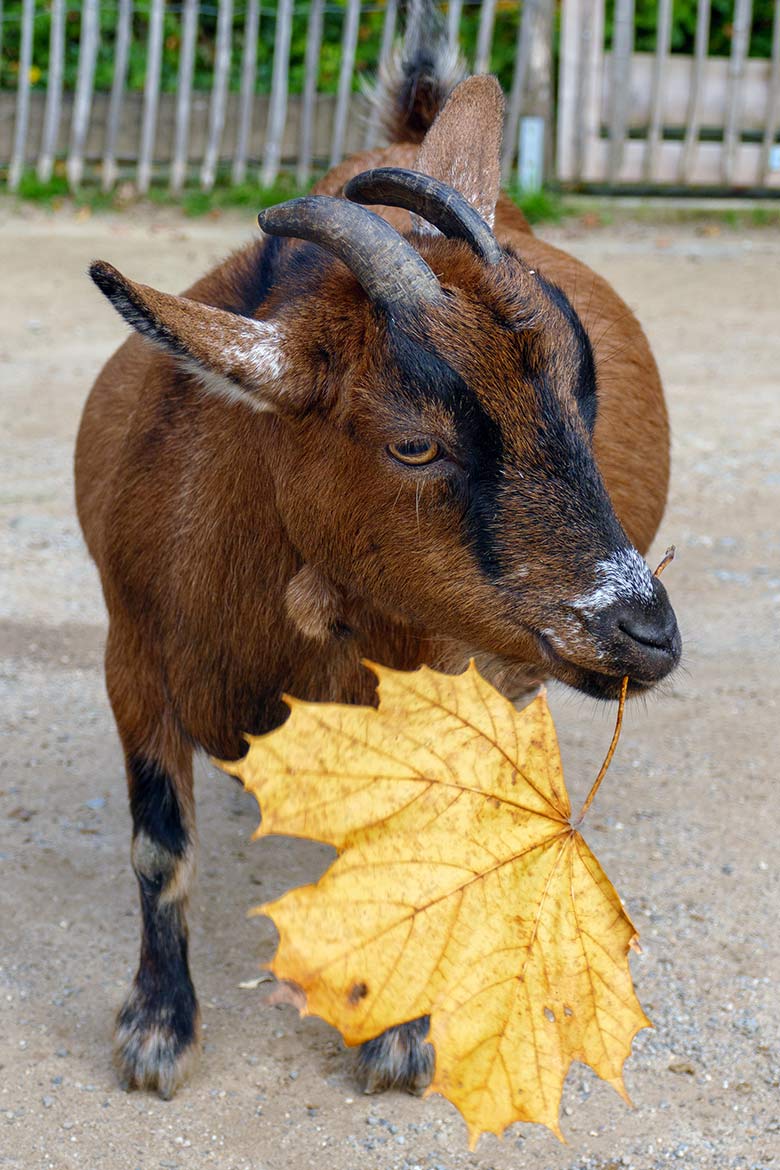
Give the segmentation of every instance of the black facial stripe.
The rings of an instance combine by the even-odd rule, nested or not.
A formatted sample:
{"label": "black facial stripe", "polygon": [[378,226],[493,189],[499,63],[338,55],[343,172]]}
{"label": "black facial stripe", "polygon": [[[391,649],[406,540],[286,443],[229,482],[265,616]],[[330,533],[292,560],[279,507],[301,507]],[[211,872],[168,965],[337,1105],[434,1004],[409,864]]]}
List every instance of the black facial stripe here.
{"label": "black facial stripe", "polygon": [[497,545],[494,525],[498,512],[498,498],[504,466],[504,448],[500,426],[485,410],[478,397],[457,372],[448,365],[432,345],[424,347],[411,339],[401,330],[391,326],[389,333],[391,347],[401,375],[392,382],[392,394],[400,401],[417,409],[425,399],[443,405],[450,412],[457,428],[462,449],[469,456],[465,468],[468,478],[464,527],[466,540],[471,545],[482,572],[491,579],[501,574],[500,550]]}
{"label": "black facial stripe", "polygon": [[181,857],[186,850],[188,839],[183,823],[177,795],[171,778],[157,763],[135,754],[129,758],[128,765],[130,774],[129,797],[134,835],[142,831],[153,841],[159,844],[174,856]]}
{"label": "black facial stripe", "polygon": [[224,306],[227,310],[251,317],[263,303],[274,285],[279,271],[281,250],[283,241],[281,237],[271,236],[261,242],[259,255],[254,249],[246,254],[246,265],[237,270],[234,280],[234,295],[230,303]]}
{"label": "black facial stripe", "polygon": [[537,411],[536,456],[540,469],[551,478],[579,482],[597,476],[592,454],[573,418],[562,406],[559,395],[547,370],[533,370],[529,380],[533,388]]}
{"label": "black facial stripe", "polygon": [[[286,252],[284,267],[284,282],[283,294],[285,303],[293,303],[299,298],[315,291],[328,271],[338,261],[331,253],[314,243],[304,242]],[[278,294],[282,295],[281,287]]]}
{"label": "black facial stripe", "polygon": [[[391,342],[401,375],[393,384],[393,394],[406,404],[419,407],[421,399],[429,399],[448,407],[458,430],[463,450],[468,453],[468,485],[463,535],[472,548],[482,573],[490,580],[500,580],[506,568],[500,522],[507,507],[511,507],[511,468],[505,468],[507,454],[499,423],[489,415],[476,394],[431,346],[421,346],[400,330],[391,331]],[[524,480],[522,523],[537,529],[542,540],[548,538],[550,489],[554,490],[556,518],[572,532],[601,533],[610,548],[622,535],[587,440],[563,406],[547,369],[534,362],[530,352],[524,370],[536,392],[537,420],[533,481]],[[530,488],[536,479],[538,495]]]}
{"label": "black facial stripe", "polygon": [[[537,371],[531,380],[534,389],[537,411],[537,427],[534,448],[535,466],[523,495],[523,521],[529,532],[533,532],[536,539],[546,542],[550,539],[552,520],[561,534],[559,542],[561,548],[566,544],[568,558],[587,572],[597,547],[609,550],[624,544],[626,539],[612,506],[589,443],[580,429],[562,409],[560,399],[546,371]],[[554,500],[554,511],[550,511],[550,500]]]}
{"label": "black facial stripe", "polygon": [[577,312],[564,292],[539,274],[537,280],[542,291],[564,317],[571,330],[575,345],[576,376],[571,387],[587,430],[592,434],[595,426],[598,406],[596,368],[590,339]]}

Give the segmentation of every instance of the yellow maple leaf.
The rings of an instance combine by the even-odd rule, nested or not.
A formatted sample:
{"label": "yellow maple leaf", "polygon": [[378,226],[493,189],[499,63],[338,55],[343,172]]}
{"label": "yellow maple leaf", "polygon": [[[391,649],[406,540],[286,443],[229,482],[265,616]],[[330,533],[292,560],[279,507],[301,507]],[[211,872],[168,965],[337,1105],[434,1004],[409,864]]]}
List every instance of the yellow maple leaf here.
{"label": "yellow maple leaf", "polygon": [[296,889],[257,910],[273,919],[281,939],[270,970],[303,989],[308,1010],[338,1028],[350,1046],[375,1037],[389,1027],[429,1014],[436,1067],[431,1089],[452,1100],[467,1121],[472,1147],[481,1132],[500,1133],[515,1120],[543,1123],[559,1136],[560,1097],[571,1061],[582,1060],[626,1098],[621,1071],[635,1034],[649,1023],[636,999],[628,966],[628,950],[638,937],[615,891],[572,820],[553,722],[543,693],[520,713],[480,676],[473,664],[460,676],[443,675],[425,667],[411,674],[371,665],[379,680],[379,708],[287,700],[292,715],[282,727],[263,737],[249,737],[249,755],[225,769],[240,777],[261,805],[262,824],[255,835],[282,834],[329,842],[340,855],[317,884]]}

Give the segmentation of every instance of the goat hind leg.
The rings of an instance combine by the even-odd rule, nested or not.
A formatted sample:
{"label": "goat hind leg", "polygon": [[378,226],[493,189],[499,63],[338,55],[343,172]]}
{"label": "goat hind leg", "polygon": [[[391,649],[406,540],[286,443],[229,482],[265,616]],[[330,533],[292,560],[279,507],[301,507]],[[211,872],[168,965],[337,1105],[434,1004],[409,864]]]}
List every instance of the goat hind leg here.
{"label": "goat hind leg", "polygon": [[434,1068],[434,1049],[427,1039],[429,1028],[429,1017],[425,1016],[389,1029],[376,1038],[361,1045],[357,1060],[357,1076],[365,1093],[377,1093],[386,1089],[395,1088],[419,1095],[429,1086]]}

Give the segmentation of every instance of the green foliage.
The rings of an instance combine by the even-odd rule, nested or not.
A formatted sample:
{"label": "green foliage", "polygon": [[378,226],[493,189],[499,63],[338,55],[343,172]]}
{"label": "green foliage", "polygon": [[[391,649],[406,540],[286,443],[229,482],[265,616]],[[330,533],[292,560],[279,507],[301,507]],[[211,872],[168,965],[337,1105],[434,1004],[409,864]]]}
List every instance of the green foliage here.
{"label": "green foliage", "polygon": [[[712,0],[709,45],[709,54],[715,56],[728,56],[731,51],[735,0]],[[691,54],[694,49],[697,11],[697,0],[674,0],[671,44],[672,52]],[[774,0],[754,0],[749,56],[770,57]],[[656,47],[658,0],[635,0],[635,51],[654,52]],[[606,0],[606,31],[607,45],[611,48],[614,19],[615,0]]]}
{"label": "green foliage", "polygon": [[[514,0],[497,0],[491,66],[507,90],[511,83],[521,5]],[[341,40],[347,0],[327,0],[318,80],[321,93],[336,92],[341,61]],[[352,87],[358,88],[361,78],[374,76],[379,55],[386,0],[367,0],[362,10]],[[193,77],[194,89],[203,91],[211,88],[215,56],[218,0],[208,0],[200,5]],[[3,36],[0,57],[0,88],[11,88],[17,85],[21,30],[22,0],[5,0],[3,7]],[[151,0],[136,0],[133,6],[132,31],[126,88],[137,91],[143,89],[146,73]],[[108,90],[112,84],[118,15],[118,0],[100,0],[100,39],[94,84],[98,90]],[[162,92],[175,92],[183,25],[179,4],[165,6],[161,76]],[[276,0],[262,0],[255,89],[260,93],[270,92],[273,59]],[[304,64],[310,0],[296,0],[292,30],[289,78],[291,93],[301,93],[305,77]],[[44,88],[47,82],[52,0],[38,0],[35,13],[32,84]],[[83,4],[79,0],[68,0],[66,7],[65,52],[65,89],[75,89]],[[672,52],[692,53],[695,35],[697,0],[675,0],[673,11]],[[727,55],[731,48],[734,0],[712,0],[710,54]],[[770,53],[774,0],[754,0],[750,55],[767,57]],[[653,52],[656,40],[657,0],[636,0],[636,50]],[[245,30],[246,4],[238,3],[233,17],[230,89],[238,91]],[[464,4],[461,25],[461,45],[467,59],[474,59],[481,5],[469,0]],[[615,0],[606,0],[606,45],[612,45]]]}
{"label": "green foliage", "polygon": [[[336,91],[341,63],[341,41],[347,0],[328,0],[325,11],[319,74],[319,91],[331,94]],[[353,85],[356,90],[362,77],[373,77],[378,63],[386,0],[368,0],[361,13]],[[218,0],[210,0],[200,5],[192,86],[197,90],[211,89],[215,59]],[[513,0],[498,0],[492,66],[508,89],[511,81],[520,6]],[[151,0],[136,0],[133,6],[131,41],[126,88],[137,91],[143,89],[146,73]],[[0,87],[11,88],[17,85],[21,30],[22,0],[5,0],[3,7],[3,39],[0,60]],[[112,84],[118,16],[118,0],[100,0],[100,38],[95,77],[96,90],[109,90]],[[175,92],[183,23],[180,5],[165,7],[160,88],[165,92]],[[259,94],[270,92],[273,60],[276,0],[262,0],[257,55],[256,89]],[[32,85],[44,88],[47,83],[51,21],[51,0],[37,0],[34,27]],[[292,29],[289,76],[290,92],[301,93],[305,78],[304,65],[309,12],[309,0],[296,0]],[[68,91],[76,87],[82,7],[80,0],[68,0],[66,7],[64,85]],[[245,32],[246,5],[239,3],[235,9],[232,27],[230,90],[238,91]],[[462,46],[469,57],[475,52],[479,19],[479,4],[465,4],[462,25]]]}

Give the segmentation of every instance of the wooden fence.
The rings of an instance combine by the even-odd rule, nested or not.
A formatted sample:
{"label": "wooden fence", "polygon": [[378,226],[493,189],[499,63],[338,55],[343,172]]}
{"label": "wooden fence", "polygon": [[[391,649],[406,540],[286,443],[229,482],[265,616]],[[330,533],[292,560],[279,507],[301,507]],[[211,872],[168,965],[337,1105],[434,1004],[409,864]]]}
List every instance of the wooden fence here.
{"label": "wooden fence", "polygon": [[694,53],[690,56],[670,52],[673,0],[659,0],[655,53],[634,53],[635,0],[614,0],[613,36],[609,51],[605,48],[605,0],[564,0],[562,14],[557,133],[557,175],[565,183],[624,187],[696,188],[772,192],[780,189],[780,0],[774,0],[770,58],[752,58],[748,56],[754,14],[752,0],[734,0],[729,57],[715,57],[708,54],[712,0],[698,0]]}
{"label": "wooden fence", "polygon": [[[379,1],[344,0],[337,6],[324,0],[277,0],[273,11],[256,0],[219,0],[213,73],[208,93],[192,87],[200,0],[178,0],[181,23],[176,93],[162,93],[160,82],[166,0],[147,0],[146,70],[143,94],[127,90],[128,57],[131,51],[133,0],[112,0],[117,10],[111,92],[95,92],[95,69],[100,33],[100,0],[81,0],[81,27],[75,88],[69,93],[63,87],[66,0],[46,0],[51,17],[46,91],[33,88],[33,28],[44,7],[40,0],[23,0],[17,90],[0,94],[0,168],[6,168],[8,188],[16,190],[25,171],[34,167],[41,182],[47,182],[63,158],[69,186],[76,190],[88,174],[99,172],[104,190],[111,190],[120,177],[131,179],[143,194],[153,181],[167,181],[174,193],[193,180],[208,191],[222,172],[236,185],[249,178],[266,186],[273,184],[282,167],[294,167],[298,182],[305,185],[314,167],[336,164],[346,151],[376,144],[380,131],[364,95],[354,90],[356,50],[366,16],[377,11]],[[544,151],[550,148],[552,111],[552,24],[554,0],[529,0],[512,5],[517,31],[513,45],[503,169],[506,178],[517,165],[520,140],[524,141],[521,176],[529,188],[541,185]],[[507,10],[504,0],[452,0],[444,7],[450,44],[458,45],[461,23],[468,14],[479,19],[474,53],[468,64],[476,72],[489,71],[498,16]],[[336,93],[318,92],[325,14],[341,17],[340,60]],[[289,95],[291,30],[295,16],[307,17],[303,93]],[[388,58],[402,22],[398,0],[382,0],[381,58]],[[273,68],[269,94],[258,94],[257,38],[273,38]],[[239,87],[230,90],[235,20],[239,3],[243,26]]]}
{"label": "wooden fence", "polygon": [[[210,190],[219,175],[234,183],[273,184],[282,168],[293,170],[304,186],[314,169],[334,164],[347,152],[377,143],[380,127],[354,81],[360,39],[381,21],[378,56],[387,59],[403,26],[403,0],[272,0],[123,0],[104,0],[116,15],[110,83],[97,90],[95,80],[100,38],[101,0],[81,0],[77,74],[65,87],[66,19],[78,0],[21,0],[17,90],[0,92],[0,166],[12,191],[31,167],[44,183],[63,165],[71,189],[97,175],[108,192],[123,177],[144,193],[153,181],[166,183],[177,193],[189,182]],[[729,56],[709,55],[714,0],[697,0],[695,43],[691,55],[671,51],[674,0],[657,0],[655,51],[635,52],[636,0],[497,0],[441,0],[450,42],[458,45],[467,21],[473,32],[469,68],[484,73],[500,58],[508,97],[503,178],[516,174],[526,190],[540,186],[543,174],[569,186],[581,186],[778,191],[780,183],[780,0],[732,0]],[[216,14],[213,62],[206,89],[193,83],[198,35],[206,11]],[[173,11],[179,19],[175,92],[163,92],[161,80],[165,15]],[[142,7],[147,17],[142,48],[145,69],[142,91],[128,88],[128,64],[134,45],[134,15]],[[295,21],[307,22],[302,92],[290,94],[291,37]],[[34,87],[36,20],[49,18],[47,85]],[[774,15],[769,56],[748,55],[757,8]],[[323,55],[333,58],[334,36],[338,45],[336,92],[321,92]],[[560,7],[557,113],[553,114],[554,13]],[[273,60],[269,84],[259,85],[258,46]],[[0,0],[0,37],[5,24]]]}

